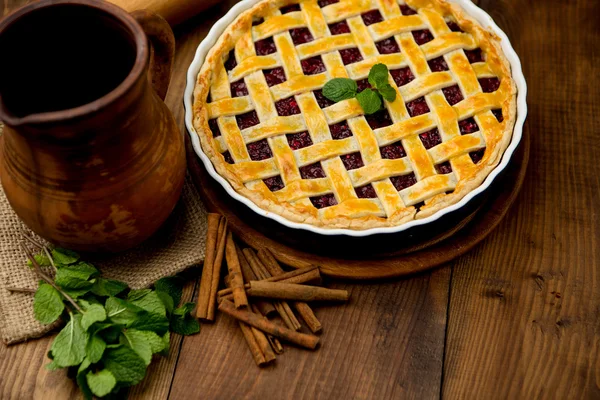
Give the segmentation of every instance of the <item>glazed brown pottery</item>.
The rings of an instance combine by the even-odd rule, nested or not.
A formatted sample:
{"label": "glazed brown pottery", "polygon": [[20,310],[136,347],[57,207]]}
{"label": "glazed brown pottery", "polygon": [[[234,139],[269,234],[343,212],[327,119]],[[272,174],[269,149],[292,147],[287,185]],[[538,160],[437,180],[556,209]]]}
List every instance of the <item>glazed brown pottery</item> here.
{"label": "glazed brown pottery", "polygon": [[58,245],[80,251],[119,251],[135,246],[156,231],[172,211],[181,193],[186,169],[183,137],[163,101],[168,87],[174,53],[174,38],[169,26],[161,17],[146,11],[137,11],[131,15],[109,3],[92,0],[50,0],[27,5],[0,22],[0,75],[4,77],[0,84],[0,118],[6,125],[0,144],[0,178],[10,204],[26,225],[41,236]]}

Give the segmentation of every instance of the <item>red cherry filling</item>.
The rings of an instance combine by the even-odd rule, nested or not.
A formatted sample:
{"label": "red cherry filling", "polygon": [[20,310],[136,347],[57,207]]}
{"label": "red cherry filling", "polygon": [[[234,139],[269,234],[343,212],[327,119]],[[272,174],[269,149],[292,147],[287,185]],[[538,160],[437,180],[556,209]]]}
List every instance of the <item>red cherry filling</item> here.
{"label": "red cherry filling", "polygon": [[347,170],[351,170],[363,167],[364,165],[360,152],[357,152],[353,153],[340,156],[341,159],[344,165]]}
{"label": "red cherry filling", "polygon": [[463,32],[459,25],[454,21],[448,21],[446,22],[449,29],[454,32]]}
{"label": "red cherry filling", "polygon": [[494,109],[496,110],[492,110],[493,115],[495,116],[498,121],[499,122],[503,122],[504,118],[503,119],[502,109]]}
{"label": "red cherry filling", "polygon": [[281,176],[274,176],[274,177],[263,179],[263,181],[270,191],[274,192],[283,189],[285,185],[284,184],[282,180]]}
{"label": "red cherry filling", "polygon": [[336,104],[335,103],[324,96],[321,89],[317,90],[313,92],[320,108],[326,108],[334,104]]}
{"label": "red cherry filling", "polygon": [[368,79],[364,79],[356,81],[357,87],[357,91],[360,92],[368,88],[372,88],[372,87],[369,82]]}
{"label": "red cherry filling", "polygon": [[312,164],[299,168],[302,179],[312,179],[325,178],[325,173],[322,167],[320,161]]}
{"label": "red cherry filling", "polygon": [[449,161],[446,161],[446,162],[436,165],[435,168],[438,174],[448,174],[452,172],[452,168],[451,165]]}
{"label": "red cherry filling", "polygon": [[413,36],[415,40],[418,45],[422,45],[432,40],[433,40],[433,36],[431,32],[427,29],[423,29],[423,30],[412,31]]}
{"label": "red cherry filling", "polygon": [[255,46],[256,52],[257,55],[262,56],[274,53],[277,51],[276,46],[274,42],[272,37],[270,37],[265,39],[255,42]]}
{"label": "red cherry filling", "polygon": [[313,205],[318,209],[319,209],[331,206],[338,204],[333,194],[328,194],[326,195],[318,196],[314,197],[310,197],[310,199]]}
{"label": "red cherry filling", "polygon": [[362,60],[363,60],[363,58],[358,48],[352,48],[348,49],[344,49],[339,51],[344,65],[346,65],[358,62]]}
{"label": "red cherry filling", "polygon": [[223,156],[225,161],[230,164],[234,164],[234,161],[229,151],[225,151],[227,152],[222,153],[222,157]]}
{"label": "red cherry filling", "polygon": [[303,132],[292,134],[288,134],[286,135],[289,145],[292,150],[295,150],[309,146],[313,144],[312,140],[308,132]]}
{"label": "red cherry filling", "polygon": [[325,72],[326,70],[325,64],[323,62],[321,56],[316,56],[308,59],[301,60],[301,64],[303,71],[305,75],[313,75]]}
{"label": "red cherry filling", "polygon": [[413,74],[409,67],[405,67],[400,69],[392,70],[390,72],[394,81],[398,87],[404,86],[405,85],[415,79],[414,75]]}
{"label": "red cherry filling", "polygon": [[457,104],[458,102],[462,101],[464,97],[463,96],[461,91],[458,85],[452,85],[454,86],[447,87],[442,89],[447,101],[451,105]]}
{"label": "red cherry filling", "polygon": [[349,26],[346,21],[339,21],[341,22],[330,24],[328,25],[330,31],[332,35],[336,35],[350,33],[350,29]]}
{"label": "red cherry filling", "polygon": [[450,70],[443,56],[441,56],[434,59],[428,61],[428,64],[432,72],[438,72]]}
{"label": "red cherry filling", "polygon": [[300,5],[298,4],[291,4],[293,5],[286,6],[281,8],[280,10],[282,14],[284,14],[296,11],[300,11]]}
{"label": "red cherry filling", "polygon": [[466,56],[470,63],[482,62],[484,61],[483,56],[481,49],[477,48],[478,49],[470,50],[464,50]]}
{"label": "red cherry filling", "polygon": [[221,136],[220,128],[219,127],[217,121],[217,119],[210,119],[208,123],[210,130],[212,131],[213,137],[214,138]]}
{"label": "red cherry filling", "polygon": [[400,53],[401,51],[396,41],[393,37],[389,37],[391,38],[385,39],[376,43],[376,47],[379,53],[382,54],[387,54]]}
{"label": "red cherry filling", "polygon": [[273,157],[272,152],[267,140],[268,139],[262,139],[262,140],[255,142],[247,144],[247,149],[250,156],[251,160],[255,161],[259,161],[267,159]]}
{"label": "red cherry filling", "polygon": [[277,67],[273,69],[266,69],[262,71],[264,75],[267,83],[269,87],[285,82],[286,78],[284,70],[282,67]]}
{"label": "red cherry filling", "polygon": [[461,135],[469,134],[475,132],[479,130],[479,128],[476,122],[473,117],[466,119],[458,122],[459,128]]}
{"label": "red cherry filling", "polygon": [[236,118],[237,123],[240,130],[242,130],[258,124],[260,123],[256,111],[251,111],[244,114],[237,115]]}
{"label": "red cherry filling", "polygon": [[329,128],[333,139],[336,140],[340,140],[349,137],[351,137],[353,134],[348,125],[347,122],[344,121],[333,125],[329,125]]}
{"label": "red cherry filling", "polygon": [[234,50],[231,50],[228,55],[228,57],[224,64],[226,70],[229,71],[233,69],[237,66],[237,62],[235,57],[235,53]]}
{"label": "red cherry filling", "polygon": [[339,2],[339,0],[319,0],[318,3],[318,4],[321,8],[331,4],[334,4]]}
{"label": "red cherry filling", "polygon": [[380,148],[380,152],[383,159],[397,159],[405,157],[406,153],[401,141],[396,142],[391,144]]}
{"label": "red cherry filling", "polygon": [[479,150],[469,153],[469,154],[474,164],[478,164],[481,160],[483,157],[485,150],[485,148]]}
{"label": "red cherry filling", "polygon": [[418,13],[413,9],[411,8],[407,5],[400,5],[401,13],[406,16],[410,15],[414,15]]}
{"label": "red cherry filling", "polygon": [[231,85],[230,85],[232,97],[240,97],[248,95],[249,93],[246,85],[244,79],[241,79],[236,82],[231,83]]}
{"label": "red cherry filling", "polygon": [[413,185],[417,183],[416,177],[414,173],[410,173],[410,174],[400,176],[390,177],[390,179],[396,190],[400,191]]}
{"label": "red cherry filling", "polygon": [[277,101],[275,104],[276,109],[279,116],[288,116],[298,114],[301,112],[297,102],[293,95],[291,97]]}
{"label": "red cherry filling", "polygon": [[359,199],[360,198],[377,198],[376,192],[371,184],[355,188],[355,191]]}
{"label": "red cherry filling", "polygon": [[416,117],[416,116],[428,113],[430,110],[428,106],[424,97],[420,97],[420,98],[414,100],[406,104],[407,109],[411,117]]}
{"label": "red cherry filling", "polygon": [[314,39],[309,29],[307,28],[295,28],[297,29],[292,29],[289,31],[292,38],[294,44],[297,45],[313,41]]}
{"label": "red cherry filling", "polygon": [[429,149],[441,143],[442,143],[441,137],[440,137],[438,128],[435,128],[427,132],[423,133],[422,132],[419,136],[425,148],[425,149]]}
{"label": "red cherry filling", "polygon": [[383,109],[374,114],[368,115],[365,116],[367,122],[372,129],[376,129],[385,127],[393,124],[389,112],[385,109]]}
{"label": "red cherry filling", "polygon": [[489,93],[497,91],[500,85],[500,81],[498,78],[494,77],[492,78],[481,78],[478,80],[484,93]]}
{"label": "red cherry filling", "polygon": [[362,18],[366,26],[383,21],[383,18],[379,10],[375,9],[362,14]]}

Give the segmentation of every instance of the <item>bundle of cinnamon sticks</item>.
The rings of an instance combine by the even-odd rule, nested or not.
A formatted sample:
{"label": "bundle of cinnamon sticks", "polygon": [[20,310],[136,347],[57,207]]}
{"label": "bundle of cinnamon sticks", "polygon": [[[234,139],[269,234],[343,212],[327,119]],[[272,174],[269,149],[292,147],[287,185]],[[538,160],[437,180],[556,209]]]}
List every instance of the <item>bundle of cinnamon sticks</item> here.
{"label": "bundle of cinnamon sticks", "polygon": [[[198,300],[197,317],[204,322],[213,322],[218,302],[218,310],[238,320],[240,328],[247,342],[252,355],[257,365],[262,366],[274,361],[277,354],[282,354],[283,348],[279,339],[304,348],[314,349],[318,346],[319,338],[313,334],[320,333],[323,327],[307,302],[318,301],[333,301],[344,302],[349,300],[349,293],[344,290],[328,289],[317,285],[322,283],[320,272],[316,265],[286,272],[282,268],[274,255],[267,249],[240,248],[234,240],[232,233],[228,231],[227,222],[223,216],[210,213],[208,217],[208,229],[204,268],[202,274]],[[226,263],[228,274],[223,278],[226,288],[219,291],[223,261]],[[299,332],[302,326],[293,310],[300,316],[312,334]]]}

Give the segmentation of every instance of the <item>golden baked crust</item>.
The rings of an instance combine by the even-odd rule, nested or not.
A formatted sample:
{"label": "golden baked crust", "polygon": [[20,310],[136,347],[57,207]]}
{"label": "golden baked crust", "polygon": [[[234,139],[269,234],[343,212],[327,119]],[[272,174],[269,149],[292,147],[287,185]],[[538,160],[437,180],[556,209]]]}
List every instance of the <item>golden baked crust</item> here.
{"label": "golden baked crust", "polygon": [[[411,220],[426,217],[458,201],[481,184],[498,163],[511,139],[516,115],[516,90],[508,62],[501,49],[498,37],[482,27],[458,6],[442,0],[372,0],[343,0],[321,7],[318,0],[265,0],[239,15],[210,50],[198,75],[194,96],[194,125],[204,151],[220,174],[241,194],[265,210],[292,220],[326,228],[362,229],[399,225]],[[409,67],[415,80],[398,87],[392,74],[388,82],[399,92],[396,101],[384,103],[392,125],[372,129],[355,98],[320,109],[314,93],[333,77],[348,77],[355,80],[365,79],[375,63],[385,63],[391,71]],[[246,145],[266,139],[273,157],[252,161]],[[280,117],[274,104],[293,95],[302,113]],[[327,72],[305,76],[300,61],[320,55]],[[308,131],[312,145],[292,150],[286,135]],[[262,72],[283,66],[286,78],[284,82],[269,87]],[[332,138],[329,125],[347,121],[353,136],[337,140]],[[272,36],[277,49],[276,53],[257,56],[254,43]],[[299,169],[319,161],[325,177],[304,180]],[[289,30],[308,27],[313,41],[294,46]],[[339,51],[357,46],[364,60],[344,65]],[[255,111],[261,123],[241,130],[235,116]],[[400,53],[380,54],[376,43],[393,37],[400,49]],[[407,156],[393,159],[382,157],[382,148],[392,144],[403,148]],[[337,204],[317,209],[310,199],[333,193]],[[347,170],[341,158],[359,152],[363,167]],[[233,98],[230,85],[243,79],[249,95]],[[346,20],[350,33],[332,35],[327,25]],[[411,117],[409,111],[421,98],[425,99],[429,112]],[[378,9],[383,21],[366,25],[361,14]],[[481,78],[498,78],[498,90],[483,93]],[[429,30],[434,39],[419,46],[412,31]],[[284,187],[272,192],[262,180],[279,176]],[[461,100],[451,106],[445,89],[459,87]],[[375,198],[359,198],[356,189],[371,184]],[[481,50],[483,61],[470,63],[465,51]],[[238,64],[227,72],[225,65],[232,49]],[[301,10],[281,14],[280,8],[299,3]],[[211,119],[219,129],[217,138],[208,126]],[[227,151],[235,163],[229,164],[222,155]],[[417,12],[413,15],[403,15],[407,6]],[[480,161],[469,154],[479,150]],[[440,71],[440,56],[446,69]],[[464,123],[470,130],[461,132]],[[439,63],[434,68],[431,59]]]}

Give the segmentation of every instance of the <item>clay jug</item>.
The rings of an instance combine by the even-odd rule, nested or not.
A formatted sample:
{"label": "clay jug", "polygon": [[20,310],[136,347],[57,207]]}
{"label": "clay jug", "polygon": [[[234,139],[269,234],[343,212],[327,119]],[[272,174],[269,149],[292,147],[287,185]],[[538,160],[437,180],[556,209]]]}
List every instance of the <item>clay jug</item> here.
{"label": "clay jug", "polygon": [[173,210],[182,190],[186,168],[183,137],[163,100],[167,91],[174,54],[174,37],[169,25],[160,17],[144,10],[130,14],[109,3],[93,0],[45,0],[22,7],[0,22],[0,120],[6,124],[0,141],[0,180],[11,206],[28,227],[54,244],[80,251],[120,251],[137,245],[157,230]]}

